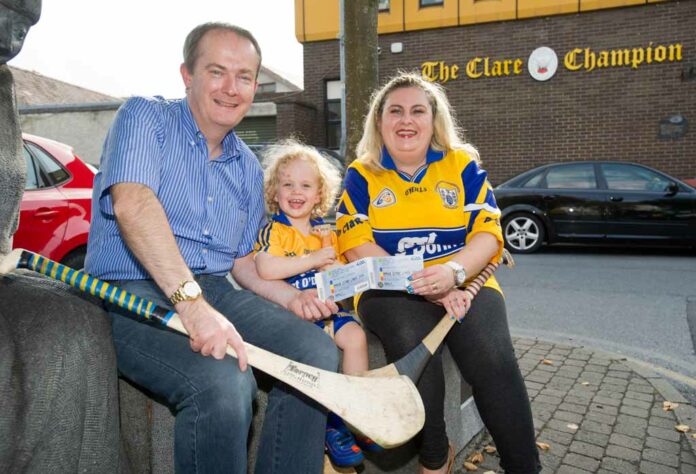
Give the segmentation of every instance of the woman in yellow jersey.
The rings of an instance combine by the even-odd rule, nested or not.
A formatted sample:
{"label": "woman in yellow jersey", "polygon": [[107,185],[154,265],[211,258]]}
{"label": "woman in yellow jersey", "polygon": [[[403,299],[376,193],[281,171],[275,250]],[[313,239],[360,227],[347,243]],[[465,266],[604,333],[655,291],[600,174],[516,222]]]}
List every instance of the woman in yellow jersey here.
{"label": "woman in yellow jersey", "polygon": [[[493,437],[501,457],[501,465],[508,473],[535,473],[540,470],[529,401],[514,353],[507,323],[504,299],[495,278],[490,279],[473,301],[461,287],[492,261],[498,261],[503,249],[500,216],[486,172],[480,168],[477,150],[462,140],[443,89],[414,74],[403,73],[395,77],[374,95],[357,151],[357,158],[346,172],[345,189],[337,209],[337,228],[340,251],[350,261],[369,256],[421,254],[427,268],[413,275],[408,293],[374,290],[363,293],[356,301],[356,308],[365,325],[379,336],[390,363],[413,349],[446,313],[461,320],[448,334],[446,343],[464,378],[472,387],[475,400],[483,421]],[[444,418],[444,377],[439,352],[431,360],[417,385],[426,409],[426,420],[420,443],[420,473],[451,472],[453,456],[446,434]]]}

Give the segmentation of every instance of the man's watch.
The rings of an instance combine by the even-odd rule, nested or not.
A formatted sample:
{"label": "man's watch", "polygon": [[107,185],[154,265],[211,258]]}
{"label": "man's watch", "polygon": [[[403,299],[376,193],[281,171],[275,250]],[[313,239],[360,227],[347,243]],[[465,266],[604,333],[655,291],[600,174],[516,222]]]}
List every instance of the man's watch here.
{"label": "man's watch", "polygon": [[444,263],[453,270],[455,286],[457,287],[461,286],[466,280],[466,271],[462,265],[454,261],[451,260]]}
{"label": "man's watch", "polygon": [[195,281],[188,280],[190,281],[183,281],[180,285],[178,289],[168,298],[172,305],[174,305],[179,302],[184,301],[192,301],[198,299],[202,294],[202,290],[198,283]]}

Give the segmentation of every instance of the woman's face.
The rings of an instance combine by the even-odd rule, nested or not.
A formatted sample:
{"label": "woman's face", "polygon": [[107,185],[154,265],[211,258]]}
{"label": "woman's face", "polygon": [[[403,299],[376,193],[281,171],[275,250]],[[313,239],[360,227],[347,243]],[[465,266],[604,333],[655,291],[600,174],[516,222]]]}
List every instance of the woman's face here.
{"label": "woman's face", "polygon": [[396,162],[405,163],[417,163],[425,157],[433,135],[433,116],[432,109],[425,92],[418,87],[406,87],[394,90],[387,96],[379,122],[379,130],[384,143],[387,149]]}

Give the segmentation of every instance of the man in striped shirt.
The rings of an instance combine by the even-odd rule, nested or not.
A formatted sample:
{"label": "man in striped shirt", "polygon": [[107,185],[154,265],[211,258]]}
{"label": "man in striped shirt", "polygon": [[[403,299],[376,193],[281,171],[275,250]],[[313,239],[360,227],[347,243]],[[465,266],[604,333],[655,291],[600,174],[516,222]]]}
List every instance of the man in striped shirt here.
{"label": "man in striped shirt", "polygon": [[[258,230],[265,222],[261,171],[258,161],[233,130],[252,106],[262,54],[256,41],[249,31],[224,23],[207,23],[193,29],[186,39],[181,73],[187,92],[183,100],[138,97],[129,99],[120,109],[105,142],[100,171],[95,178],[92,222],[86,262],[87,272],[178,311],[191,339],[132,319],[110,307],[119,370],[130,380],[165,399],[176,413],[175,460],[177,472],[246,472],[247,436],[252,416],[251,405],[256,389],[254,378],[246,368],[246,354],[242,339],[283,356],[328,370],[337,369],[337,350],[316,325],[304,323],[326,317],[337,310],[334,303],[322,303],[313,291],[300,291],[283,282],[259,279],[251,254]],[[287,387],[275,387],[271,393],[256,461],[256,472],[313,473],[322,471],[325,411]],[[245,290],[235,290],[225,277],[229,271]],[[238,363],[224,355],[228,343],[239,355]]]}

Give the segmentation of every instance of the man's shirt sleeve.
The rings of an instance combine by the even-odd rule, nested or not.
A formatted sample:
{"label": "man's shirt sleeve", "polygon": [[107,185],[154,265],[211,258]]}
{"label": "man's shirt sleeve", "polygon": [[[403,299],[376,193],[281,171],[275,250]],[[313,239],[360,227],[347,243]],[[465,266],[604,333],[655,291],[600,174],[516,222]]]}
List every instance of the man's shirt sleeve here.
{"label": "man's shirt sleeve", "polygon": [[368,242],[374,242],[374,239],[368,216],[370,200],[367,180],[354,168],[348,168],[345,179],[345,189],[339,201],[336,214],[337,220],[337,231],[339,248],[342,253]]}
{"label": "man's shirt sleeve", "polygon": [[502,254],[504,244],[500,220],[501,213],[497,206],[494,196],[492,187],[487,179],[487,172],[481,169],[477,161],[471,159],[465,167],[461,176],[464,189],[464,212],[470,214],[467,229],[467,243],[478,232],[487,232],[495,236],[499,244],[499,250],[491,261],[497,262]]}
{"label": "man's shirt sleeve", "polygon": [[119,110],[105,142],[101,167],[101,174],[99,202],[100,211],[108,215],[113,215],[113,208],[110,188],[115,184],[127,182],[145,185],[157,193],[159,186],[161,158],[161,147],[158,135],[157,126],[160,122],[151,104],[145,98],[131,98]]}

